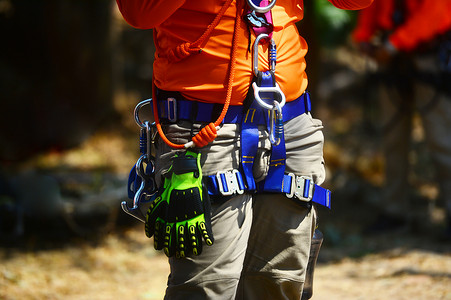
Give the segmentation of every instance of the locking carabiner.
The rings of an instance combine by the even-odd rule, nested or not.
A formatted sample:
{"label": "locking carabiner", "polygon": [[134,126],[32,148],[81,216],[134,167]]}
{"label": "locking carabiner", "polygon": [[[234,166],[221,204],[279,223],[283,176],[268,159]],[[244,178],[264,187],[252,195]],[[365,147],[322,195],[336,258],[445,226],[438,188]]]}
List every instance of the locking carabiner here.
{"label": "locking carabiner", "polygon": [[253,0],[247,0],[247,3],[251,9],[259,13],[265,13],[269,11],[275,6],[276,0],[272,0],[267,6],[260,7],[253,3]]}
{"label": "locking carabiner", "polygon": [[270,128],[269,136],[271,144],[275,146],[279,145],[281,141],[283,133],[283,121],[282,108],[279,103],[280,102],[274,101],[274,107],[271,111]]}
{"label": "locking carabiner", "polygon": [[141,101],[137,104],[134,110],[134,118],[137,125],[142,128],[146,128],[146,124],[142,122],[141,121],[139,115],[140,110],[143,106],[148,105],[150,105],[152,108],[152,98]]}
{"label": "locking carabiner", "polygon": [[[254,76],[258,77],[260,72],[259,67],[258,60],[259,54],[258,56],[259,49],[258,47],[262,39],[268,39],[270,35],[262,33],[256,37],[253,47],[253,70]],[[275,41],[271,38],[270,42],[269,51],[269,67],[272,72],[275,72],[276,58],[276,48]]]}

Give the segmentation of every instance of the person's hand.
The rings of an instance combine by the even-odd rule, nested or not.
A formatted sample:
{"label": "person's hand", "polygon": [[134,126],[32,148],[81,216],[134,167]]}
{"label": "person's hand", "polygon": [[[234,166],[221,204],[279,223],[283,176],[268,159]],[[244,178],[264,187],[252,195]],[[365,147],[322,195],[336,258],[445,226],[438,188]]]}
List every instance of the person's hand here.
{"label": "person's hand", "polygon": [[145,227],[146,234],[149,238],[154,236],[154,245],[156,250],[163,250],[168,257],[174,256],[181,258],[191,254],[198,255],[202,253],[202,239],[210,247],[214,242],[211,225],[210,212],[210,203],[207,190],[203,187],[202,180],[202,174],[200,166],[200,154],[188,151],[185,153],[179,153],[174,157],[172,165],[168,172],[168,176],[165,178],[164,189],[161,194],[151,205],[147,213]]}

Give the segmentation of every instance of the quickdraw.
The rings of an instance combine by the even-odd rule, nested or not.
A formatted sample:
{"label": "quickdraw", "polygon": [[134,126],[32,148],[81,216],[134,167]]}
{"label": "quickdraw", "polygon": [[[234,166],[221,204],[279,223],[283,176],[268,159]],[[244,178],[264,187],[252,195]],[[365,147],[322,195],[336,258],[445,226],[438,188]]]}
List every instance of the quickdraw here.
{"label": "quickdraw", "polygon": [[133,206],[129,208],[127,201],[122,201],[121,206],[124,211],[125,212],[143,222],[145,222],[145,218],[146,212],[152,201],[156,198],[158,189],[155,180],[155,159],[151,153],[152,143],[155,141],[156,131],[152,129],[156,126],[148,121],[141,122],[139,115],[139,111],[143,106],[151,104],[152,100],[148,99],[137,104],[134,113],[135,121],[140,128],[139,146],[141,155],[134,166],[132,168],[129,175],[127,191],[128,191],[128,197],[133,200]]}

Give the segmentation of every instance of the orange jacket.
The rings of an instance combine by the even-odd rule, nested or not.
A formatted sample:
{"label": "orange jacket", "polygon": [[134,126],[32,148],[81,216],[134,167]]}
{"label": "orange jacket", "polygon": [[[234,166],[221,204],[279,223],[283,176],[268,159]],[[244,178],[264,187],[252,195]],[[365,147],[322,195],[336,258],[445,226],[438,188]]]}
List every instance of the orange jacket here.
{"label": "orange jacket", "polygon": [[430,41],[438,35],[442,34],[451,29],[451,0],[405,0],[404,23],[397,26],[393,23],[393,16],[395,8],[395,0],[380,0],[374,2],[371,6],[361,11],[358,18],[357,26],[353,33],[354,40],[358,42],[368,42],[374,34],[381,30],[389,33],[389,40],[395,48],[401,51],[409,51],[413,50],[422,43]]}
{"label": "orange jacket", "polygon": [[[118,6],[125,20],[134,27],[145,29],[156,28],[154,33],[156,49],[154,64],[154,79],[157,87],[164,90],[181,92],[185,98],[202,102],[223,103],[225,99],[231,48],[236,14],[236,0],[231,4],[210,37],[202,47],[202,51],[177,62],[170,61],[167,56],[168,51],[186,42],[192,42],[198,39],[217,14],[224,2],[216,0],[197,0],[193,1],[179,0],[166,1],[162,0],[117,0]],[[306,65],[304,58],[307,52],[307,44],[303,38],[299,36],[295,23],[303,18],[303,0],[278,0],[272,11],[274,29],[273,38],[277,46],[277,56],[276,79],[288,101],[294,100],[304,92],[307,86]],[[249,36],[247,25],[243,22],[239,31],[235,77],[232,92],[231,105],[240,105],[244,100],[253,77],[252,70],[252,54],[248,52]],[[373,0],[328,0],[337,7],[344,9],[359,9],[369,6]],[[268,62],[267,46],[260,45],[259,58],[259,65],[261,70],[267,70]],[[252,35],[251,46],[256,36]]]}

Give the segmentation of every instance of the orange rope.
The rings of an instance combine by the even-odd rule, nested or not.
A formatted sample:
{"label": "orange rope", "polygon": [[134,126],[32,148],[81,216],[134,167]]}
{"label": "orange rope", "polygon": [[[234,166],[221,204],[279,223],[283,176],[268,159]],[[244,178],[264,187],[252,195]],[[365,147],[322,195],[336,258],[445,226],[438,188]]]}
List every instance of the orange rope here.
{"label": "orange rope", "polygon": [[[205,146],[214,141],[217,136],[217,131],[216,127],[220,125],[225,117],[229,107],[231,99],[234,79],[235,71],[239,29],[241,25],[241,16],[240,14],[241,0],[237,0],[237,7],[235,24],[232,45],[232,50],[229,71],[229,78],[227,88],[226,100],[222,111],[217,120],[213,123],[209,123],[206,127],[202,128],[200,132],[194,136],[192,140],[196,146],[200,148]],[[185,144],[175,144],[168,140],[163,131],[159,120],[157,103],[156,92],[156,86],[153,79],[153,87],[152,91],[153,95],[153,111],[156,125],[159,135],[166,144],[175,149],[181,149],[185,148]],[[227,8],[233,0],[228,0],[212,23],[206,31],[194,44],[198,43],[199,40],[205,40],[211,33],[214,28],[217,24]]]}
{"label": "orange rope", "polygon": [[227,0],[218,13],[215,18],[202,35],[193,43],[187,42],[178,46],[174,49],[170,49],[167,54],[167,57],[170,61],[175,62],[179,61],[189,56],[194,53],[202,51],[200,47],[211,34],[212,32],[219,23],[226,11],[233,1],[234,0]]}

